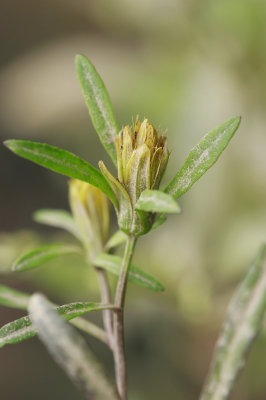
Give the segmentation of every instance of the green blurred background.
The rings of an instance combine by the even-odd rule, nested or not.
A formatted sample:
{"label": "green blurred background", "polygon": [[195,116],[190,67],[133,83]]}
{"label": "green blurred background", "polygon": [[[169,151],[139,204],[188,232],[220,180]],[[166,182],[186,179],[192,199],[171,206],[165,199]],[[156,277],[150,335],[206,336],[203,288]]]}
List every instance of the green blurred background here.
{"label": "green blurred background", "polygon": [[[127,124],[137,115],[148,118],[158,129],[168,129],[169,146],[172,151],[166,181],[170,179],[184,161],[189,150],[206,133],[234,115],[242,115],[241,126],[232,142],[217,164],[179,202],[184,213],[170,218],[164,226],[140,240],[136,250],[135,263],[154,274],[165,284],[166,290],[163,294],[155,294],[129,285],[126,326],[130,400],[197,399],[207,370],[213,347],[230,297],[266,235],[266,137],[265,133],[266,75],[266,0],[116,0],[49,0],[38,2],[31,0],[0,0],[0,121],[1,139],[18,138],[47,142],[74,152],[96,165],[98,160],[107,158],[92,127],[75,74],[74,57],[76,53],[85,53],[92,61],[106,82],[120,126]],[[0,255],[1,283],[29,292],[42,291],[57,303],[98,298],[94,273],[86,268],[81,259],[73,256],[45,266],[33,272],[15,275],[7,273],[14,258],[35,245],[72,239],[59,231],[39,226],[32,221],[31,214],[37,209],[45,207],[68,208],[67,193],[67,179],[16,157],[1,145],[0,150]],[[0,378],[0,398],[9,400],[24,399],[83,399],[36,339],[1,349]],[[266,400],[266,335],[262,332],[251,352],[248,364],[232,396],[233,400]],[[89,342],[111,371],[112,362],[110,354],[95,341],[88,338]],[[0,307],[1,325],[21,316],[21,312]],[[94,315],[92,319],[100,323],[100,316]]]}

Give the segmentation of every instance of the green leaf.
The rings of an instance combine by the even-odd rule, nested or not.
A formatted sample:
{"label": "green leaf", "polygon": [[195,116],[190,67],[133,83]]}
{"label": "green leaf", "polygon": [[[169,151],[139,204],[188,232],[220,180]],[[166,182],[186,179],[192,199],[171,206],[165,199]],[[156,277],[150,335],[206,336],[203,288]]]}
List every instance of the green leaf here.
{"label": "green leaf", "polygon": [[61,174],[87,182],[103,191],[115,205],[117,205],[117,201],[113,192],[109,184],[99,170],[95,168],[85,161],[72,153],[56,147],[46,144],[22,140],[6,140],[4,143],[11,151],[20,156]]}
{"label": "green leaf", "polygon": [[[7,324],[3,326],[0,330],[0,348],[7,344],[14,344],[30,338],[36,335],[37,331],[32,325],[31,316],[25,316]],[[56,308],[59,314],[63,316],[66,320],[70,320],[77,317],[85,314],[89,312],[94,311],[115,308],[111,305],[104,305],[99,303],[87,302],[79,302],[75,303],[72,303],[65,305],[60,306]]]}
{"label": "green leaf", "polygon": [[168,193],[177,199],[189,190],[194,183],[217,161],[219,157],[230,141],[240,124],[240,117],[234,117],[221,125],[216,129],[204,136],[202,140],[192,150],[189,154],[184,164],[167,187],[163,190]]}
{"label": "green leaf", "polygon": [[[164,289],[163,285],[158,281],[150,275],[142,270],[132,265],[131,265],[129,269],[128,276],[128,280],[133,283],[138,284],[138,285],[155,291],[163,291]],[[118,256],[103,253],[98,256],[94,262],[95,266],[100,267],[118,276],[120,273],[122,262],[122,258]]]}
{"label": "green leaf", "polygon": [[32,314],[32,319],[34,324],[38,330],[38,336],[47,348],[49,352],[55,360],[63,369],[70,378],[83,392],[87,399],[110,400],[119,400],[120,398],[115,387],[107,377],[105,372],[102,366],[91,351],[83,337],[72,327],[63,320],[52,308],[44,296],[36,294],[30,299],[29,310]]}
{"label": "green leaf", "polygon": [[127,236],[123,231],[119,230],[113,234],[106,244],[105,247],[106,250],[109,250],[122,244],[126,242],[127,238]]}
{"label": "green leaf", "polygon": [[144,190],[141,194],[135,206],[135,209],[144,211],[148,212],[159,213],[180,213],[180,208],[172,196],[158,190]]}
{"label": "green leaf", "polygon": [[63,255],[74,253],[79,253],[80,249],[77,247],[67,245],[59,244],[49,245],[40,247],[35,249],[20,257],[13,263],[12,268],[13,271],[23,271],[35,268],[40,266],[44,263],[48,261]]}
{"label": "green leaf", "polygon": [[33,213],[33,218],[36,222],[51,226],[58,228],[61,228],[67,231],[77,238],[80,239],[80,234],[75,222],[71,214],[68,212],[64,210],[56,209],[42,209],[37,211]]}
{"label": "green leaf", "polygon": [[28,303],[30,296],[30,295],[24,293],[10,288],[6,286],[2,285],[0,285],[0,304],[9,307],[21,309],[27,309]]}
{"label": "green leaf", "polygon": [[200,400],[225,400],[229,397],[239,373],[245,364],[248,352],[261,327],[266,308],[266,245],[264,244],[260,249],[254,263],[247,272],[247,274],[235,293],[230,303],[225,321],[218,341],[217,342],[207,381],[204,387]]}
{"label": "green leaf", "polygon": [[[30,297],[30,295],[23,292],[12,289],[6,286],[0,285],[0,304],[4,306],[20,309],[27,310],[28,304]],[[110,344],[107,335],[104,330],[99,327],[91,322],[79,316],[72,320],[71,321],[72,324],[81,330],[94,337],[101,341],[110,347]],[[53,304],[51,305],[58,307],[57,305]],[[11,323],[13,325],[15,321]]]}
{"label": "green leaf", "polygon": [[95,129],[100,138],[101,142],[116,166],[116,157],[115,136],[118,134],[119,130],[114,114],[109,95],[101,78],[92,63],[83,55],[77,55],[75,60],[76,64],[76,69],[79,81],[81,86],[85,101],[87,106]]}

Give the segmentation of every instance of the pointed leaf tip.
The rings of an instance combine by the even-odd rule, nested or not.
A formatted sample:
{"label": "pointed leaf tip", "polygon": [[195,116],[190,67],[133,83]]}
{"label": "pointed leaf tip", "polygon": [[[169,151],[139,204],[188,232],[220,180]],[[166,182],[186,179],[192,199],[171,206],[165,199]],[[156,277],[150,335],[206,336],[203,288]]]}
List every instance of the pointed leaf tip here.
{"label": "pointed leaf tip", "polygon": [[241,119],[240,117],[233,117],[222,124],[217,128],[204,136],[200,142],[192,149],[183,165],[172,180],[164,190],[167,193],[171,194],[176,199],[177,199],[189,190],[196,181],[216,162],[229,143],[239,126]]}
{"label": "pointed leaf tip", "polygon": [[17,272],[25,271],[31,269],[41,266],[45,263],[54,259],[61,256],[69,254],[76,254],[80,253],[80,248],[76,246],[71,245],[59,244],[48,245],[39,247],[34,249],[15,260],[12,266],[12,271]]}
{"label": "pointed leaf tip", "polygon": [[117,202],[114,193],[106,180],[100,171],[81,158],[70,152],[54,146],[43,143],[27,141],[28,140],[18,140],[10,139],[5,142],[5,145],[13,152],[21,157],[29,160],[54,171],[72,178],[75,178],[89,183],[103,191],[114,204]]}
{"label": "pointed leaf tip", "polygon": [[116,166],[116,158],[115,137],[119,131],[118,125],[116,121],[114,113],[109,95],[103,81],[97,71],[94,65],[82,54],[78,54],[75,58],[76,71],[87,107],[93,124],[102,144],[110,156]]}

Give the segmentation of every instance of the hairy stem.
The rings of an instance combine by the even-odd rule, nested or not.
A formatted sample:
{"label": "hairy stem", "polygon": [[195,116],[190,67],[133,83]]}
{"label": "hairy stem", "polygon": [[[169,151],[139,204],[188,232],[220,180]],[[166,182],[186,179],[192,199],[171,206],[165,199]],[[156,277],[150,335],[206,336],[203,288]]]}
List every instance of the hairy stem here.
{"label": "hairy stem", "polygon": [[124,255],[119,278],[117,285],[114,305],[117,308],[114,312],[114,323],[113,350],[115,366],[116,377],[116,381],[119,394],[122,400],[127,400],[127,393],[126,370],[125,354],[124,341],[124,307],[126,290],[127,278],[128,270],[132,259],[135,246],[136,242],[136,238],[132,236],[128,236],[125,248]]}
{"label": "hairy stem", "polygon": [[[101,268],[95,268],[97,273],[100,288],[101,294],[101,302],[107,304],[111,303],[110,287],[109,286],[108,280],[105,271]],[[112,316],[112,311],[110,310],[103,310],[103,320],[104,328],[107,334],[110,348],[112,348],[113,344],[113,332],[112,321],[113,323]]]}

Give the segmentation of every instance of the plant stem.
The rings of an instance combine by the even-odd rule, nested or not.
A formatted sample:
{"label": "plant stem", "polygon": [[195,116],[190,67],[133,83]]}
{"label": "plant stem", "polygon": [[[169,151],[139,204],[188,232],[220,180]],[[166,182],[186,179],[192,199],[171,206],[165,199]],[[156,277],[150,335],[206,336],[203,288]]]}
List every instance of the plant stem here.
{"label": "plant stem", "polygon": [[[111,302],[110,290],[108,280],[105,271],[101,268],[96,268],[97,275],[98,277],[101,294],[101,302],[103,303],[110,304]],[[104,310],[103,313],[103,320],[104,328],[107,334],[110,348],[112,348],[113,344],[113,340],[112,311],[110,310]]]}
{"label": "plant stem", "polygon": [[136,238],[133,236],[128,236],[125,248],[119,279],[117,285],[114,305],[118,308],[114,312],[114,325],[113,348],[114,360],[115,364],[116,380],[118,390],[121,400],[127,400],[126,366],[125,358],[124,337],[124,307],[126,290],[127,278],[128,270],[132,259],[135,246],[136,242]]}

